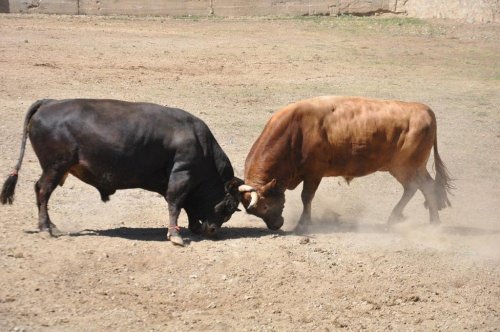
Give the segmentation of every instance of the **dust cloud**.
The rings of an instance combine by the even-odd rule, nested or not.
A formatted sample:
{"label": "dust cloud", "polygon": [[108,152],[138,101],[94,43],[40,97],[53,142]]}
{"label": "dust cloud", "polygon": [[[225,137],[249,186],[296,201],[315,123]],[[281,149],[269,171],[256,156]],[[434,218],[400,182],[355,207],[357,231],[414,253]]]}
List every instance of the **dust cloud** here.
{"label": "dust cloud", "polygon": [[[496,216],[492,209],[486,218],[484,209],[481,217],[475,220],[471,217],[478,214],[470,208],[475,204],[461,204],[461,192],[451,197],[453,207],[440,211],[441,224],[433,225],[429,223],[428,211],[424,206],[423,196],[418,192],[404,211],[405,219],[401,222],[390,227],[387,223],[387,219],[393,207],[397,202],[399,198],[396,186],[390,189],[394,191],[389,198],[382,199],[372,192],[360,192],[360,185],[354,187],[348,195],[349,186],[345,185],[336,186],[337,180],[328,180],[339,193],[333,194],[324,189],[330,189],[332,185],[319,189],[312,203],[312,224],[309,229],[308,236],[315,236],[319,234],[352,233],[354,238],[357,234],[370,235],[363,237],[363,247],[371,246],[375,249],[380,249],[385,246],[392,247],[395,241],[403,248],[407,247],[434,250],[446,253],[454,253],[473,259],[489,259],[500,260],[500,225],[494,223]],[[284,213],[285,222],[284,229],[292,232],[302,213],[302,203],[300,197],[301,187],[295,190],[286,192],[286,201]],[[490,197],[489,206],[494,206],[495,201],[494,197]],[[488,205],[484,198],[480,198],[482,203]],[[365,184],[371,182],[367,180]]]}

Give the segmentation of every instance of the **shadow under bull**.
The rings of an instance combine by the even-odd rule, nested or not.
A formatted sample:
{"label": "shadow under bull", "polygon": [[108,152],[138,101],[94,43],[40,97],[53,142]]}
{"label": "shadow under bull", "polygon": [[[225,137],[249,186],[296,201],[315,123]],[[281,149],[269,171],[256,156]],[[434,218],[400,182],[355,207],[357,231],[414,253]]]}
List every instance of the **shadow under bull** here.
{"label": "shadow under bull", "polygon": [[[128,239],[128,240],[145,241],[167,241],[167,228],[162,227],[150,228],[122,227],[116,227],[118,228],[104,229],[100,230],[88,229],[65,234],[72,237],[89,236],[99,236]],[[186,242],[198,242],[202,240],[224,240],[244,238],[258,238],[275,234],[285,235],[287,233],[283,231],[279,231],[270,233],[268,230],[260,228],[242,227],[233,227],[229,228],[221,228],[215,237],[208,239],[202,236],[194,234],[188,231],[182,235],[186,236]]]}

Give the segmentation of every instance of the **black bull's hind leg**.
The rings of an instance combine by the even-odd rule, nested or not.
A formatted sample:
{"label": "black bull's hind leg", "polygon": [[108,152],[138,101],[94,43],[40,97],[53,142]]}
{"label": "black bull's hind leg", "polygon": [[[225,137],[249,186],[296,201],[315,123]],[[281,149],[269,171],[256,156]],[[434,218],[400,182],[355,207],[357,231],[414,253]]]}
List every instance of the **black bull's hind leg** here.
{"label": "black bull's hind leg", "polygon": [[35,187],[36,200],[39,212],[39,219],[38,226],[40,231],[47,231],[50,235],[55,236],[60,234],[60,232],[57,228],[51,221],[48,212],[48,202],[52,193],[63,177],[66,173],[66,169],[62,170],[55,168],[46,168],[43,172],[39,180],[36,182]]}

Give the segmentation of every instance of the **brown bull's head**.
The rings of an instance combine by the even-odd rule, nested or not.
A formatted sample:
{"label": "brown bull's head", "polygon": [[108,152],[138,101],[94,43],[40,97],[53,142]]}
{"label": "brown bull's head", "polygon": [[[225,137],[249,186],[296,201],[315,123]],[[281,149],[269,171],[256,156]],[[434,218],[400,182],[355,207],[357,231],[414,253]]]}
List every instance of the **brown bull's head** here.
{"label": "brown bull's head", "polygon": [[284,222],[282,215],[281,215],[284,207],[285,199],[284,193],[276,188],[277,180],[273,178],[270,182],[263,186],[255,188],[248,185],[242,185],[238,188],[241,194],[241,201],[248,213],[259,217],[263,219],[269,229],[274,230],[280,229]]}

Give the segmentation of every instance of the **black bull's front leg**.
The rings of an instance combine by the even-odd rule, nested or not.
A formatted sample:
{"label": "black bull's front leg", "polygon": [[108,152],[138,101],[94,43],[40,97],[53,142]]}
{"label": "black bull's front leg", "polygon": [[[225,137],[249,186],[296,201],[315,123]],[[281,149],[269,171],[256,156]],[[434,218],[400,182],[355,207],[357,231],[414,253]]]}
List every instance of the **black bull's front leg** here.
{"label": "black bull's front leg", "polygon": [[178,225],[178,218],[187,196],[189,192],[189,182],[190,178],[189,171],[185,170],[180,171],[178,170],[172,170],[169,180],[168,187],[165,197],[168,204],[169,214],[169,223],[167,237],[173,244],[184,245],[184,242],[179,233],[180,229]]}
{"label": "black bull's front leg", "polygon": [[202,234],[203,230],[203,226],[201,222],[196,218],[192,216],[188,213],[188,222],[189,222],[188,226],[189,230],[195,234],[200,235]]}

